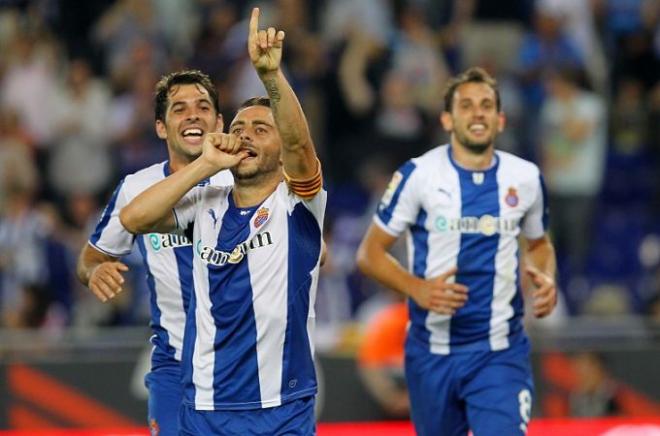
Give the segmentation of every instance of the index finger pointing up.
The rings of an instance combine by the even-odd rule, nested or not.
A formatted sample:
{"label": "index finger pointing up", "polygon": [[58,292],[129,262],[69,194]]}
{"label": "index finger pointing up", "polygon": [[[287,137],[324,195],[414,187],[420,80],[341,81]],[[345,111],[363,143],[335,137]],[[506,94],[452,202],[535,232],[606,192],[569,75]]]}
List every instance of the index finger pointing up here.
{"label": "index finger pointing up", "polygon": [[256,37],[258,31],[259,17],[259,8],[255,7],[252,11],[249,24],[249,33],[250,37]]}

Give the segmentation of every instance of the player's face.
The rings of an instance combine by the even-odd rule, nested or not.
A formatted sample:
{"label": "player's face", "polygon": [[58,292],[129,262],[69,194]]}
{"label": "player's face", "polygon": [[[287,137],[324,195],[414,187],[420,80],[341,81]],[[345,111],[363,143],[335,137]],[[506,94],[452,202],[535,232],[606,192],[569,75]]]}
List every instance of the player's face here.
{"label": "player's face", "polygon": [[241,142],[241,146],[249,151],[250,155],[242,160],[236,167],[232,168],[232,172],[236,180],[246,181],[250,179],[256,180],[261,177],[280,170],[280,156],[281,140],[275,124],[271,108],[263,106],[252,106],[240,110],[236,115],[229,128],[229,133],[238,136]]}
{"label": "player's face", "polygon": [[171,153],[175,154],[187,161],[192,161],[201,154],[203,141],[207,133],[223,129],[222,116],[217,114],[207,90],[199,84],[185,84],[172,87],[168,95],[168,103],[165,115],[165,122],[156,121],[156,128],[159,138],[166,140]]}
{"label": "player's face", "polygon": [[495,92],[488,84],[468,82],[458,86],[455,92],[451,112],[444,112],[441,119],[444,127],[447,131],[451,132],[457,142],[471,151],[479,154],[483,153],[494,144],[495,138],[504,126],[504,115],[498,111]]}

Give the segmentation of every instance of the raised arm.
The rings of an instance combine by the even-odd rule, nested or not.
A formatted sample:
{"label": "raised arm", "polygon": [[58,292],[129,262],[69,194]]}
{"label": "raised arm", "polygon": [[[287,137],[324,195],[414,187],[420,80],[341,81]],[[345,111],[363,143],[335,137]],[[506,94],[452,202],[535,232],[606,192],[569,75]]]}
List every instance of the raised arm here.
{"label": "raised arm", "polygon": [[271,27],[266,30],[259,30],[259,8],[253,8],[249,25],[248,48],[249,54],[254,67],[267,91],[270,101],[274,119],[282,141],[282,158],[284,170],[289,179],[305,181],[312,178],[320,172],[318,165],[316,154],[306,119],[296,95],[281,70],[281,62],[283,43],[285,36],[284,31]]}
{"label": "raised arm", "polygon": [[176,222],[172,211],[181,198],[191,189],[201,181],[224,169],[230,168],[239,163],[241,159],[247,156],[247,152],[239,150],[240,143],[235,136],[219,133],[208,133],[202,146],[203,154],[193,162],[142,192],[120,211],[120,217],[121,223],[129,232],[138,234],[152,232],[168,233],[176,228]]}

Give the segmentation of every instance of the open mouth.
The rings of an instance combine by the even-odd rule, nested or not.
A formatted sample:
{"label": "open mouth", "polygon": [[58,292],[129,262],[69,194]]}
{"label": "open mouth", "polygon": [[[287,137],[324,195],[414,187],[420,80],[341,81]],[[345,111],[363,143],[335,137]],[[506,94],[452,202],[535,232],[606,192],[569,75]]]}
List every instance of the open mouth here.
{"label": "open mouth", "polygon": [[188,128],[182,131],[181,134],[185,141],[189,143],[197,145],[201,144],[204,133],[202,129],[197,127],[193,128]]}
{"label": "open mouth", "polygon": [[478,123],[474,123],[476,124],[473,124],[468,127],[468,131],[476,135],[482,135],[486,133],[487,131],[487,126],[484,124]]}

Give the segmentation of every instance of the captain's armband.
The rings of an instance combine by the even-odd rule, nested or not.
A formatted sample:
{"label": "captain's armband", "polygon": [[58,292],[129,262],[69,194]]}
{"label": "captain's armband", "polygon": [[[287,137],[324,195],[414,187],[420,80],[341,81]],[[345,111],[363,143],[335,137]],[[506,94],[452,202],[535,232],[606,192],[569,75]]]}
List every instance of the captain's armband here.
{"label": "captain's armband", "polygon": [[291,191],[297,195],[305,199],[309,199],[315,196],[322,188],[322,179],[321,164],[317,157],[316,161],[317,163],[317,169],[314,175],[306,179],[298,179],[290,177],[284,170],[284,178]]}

